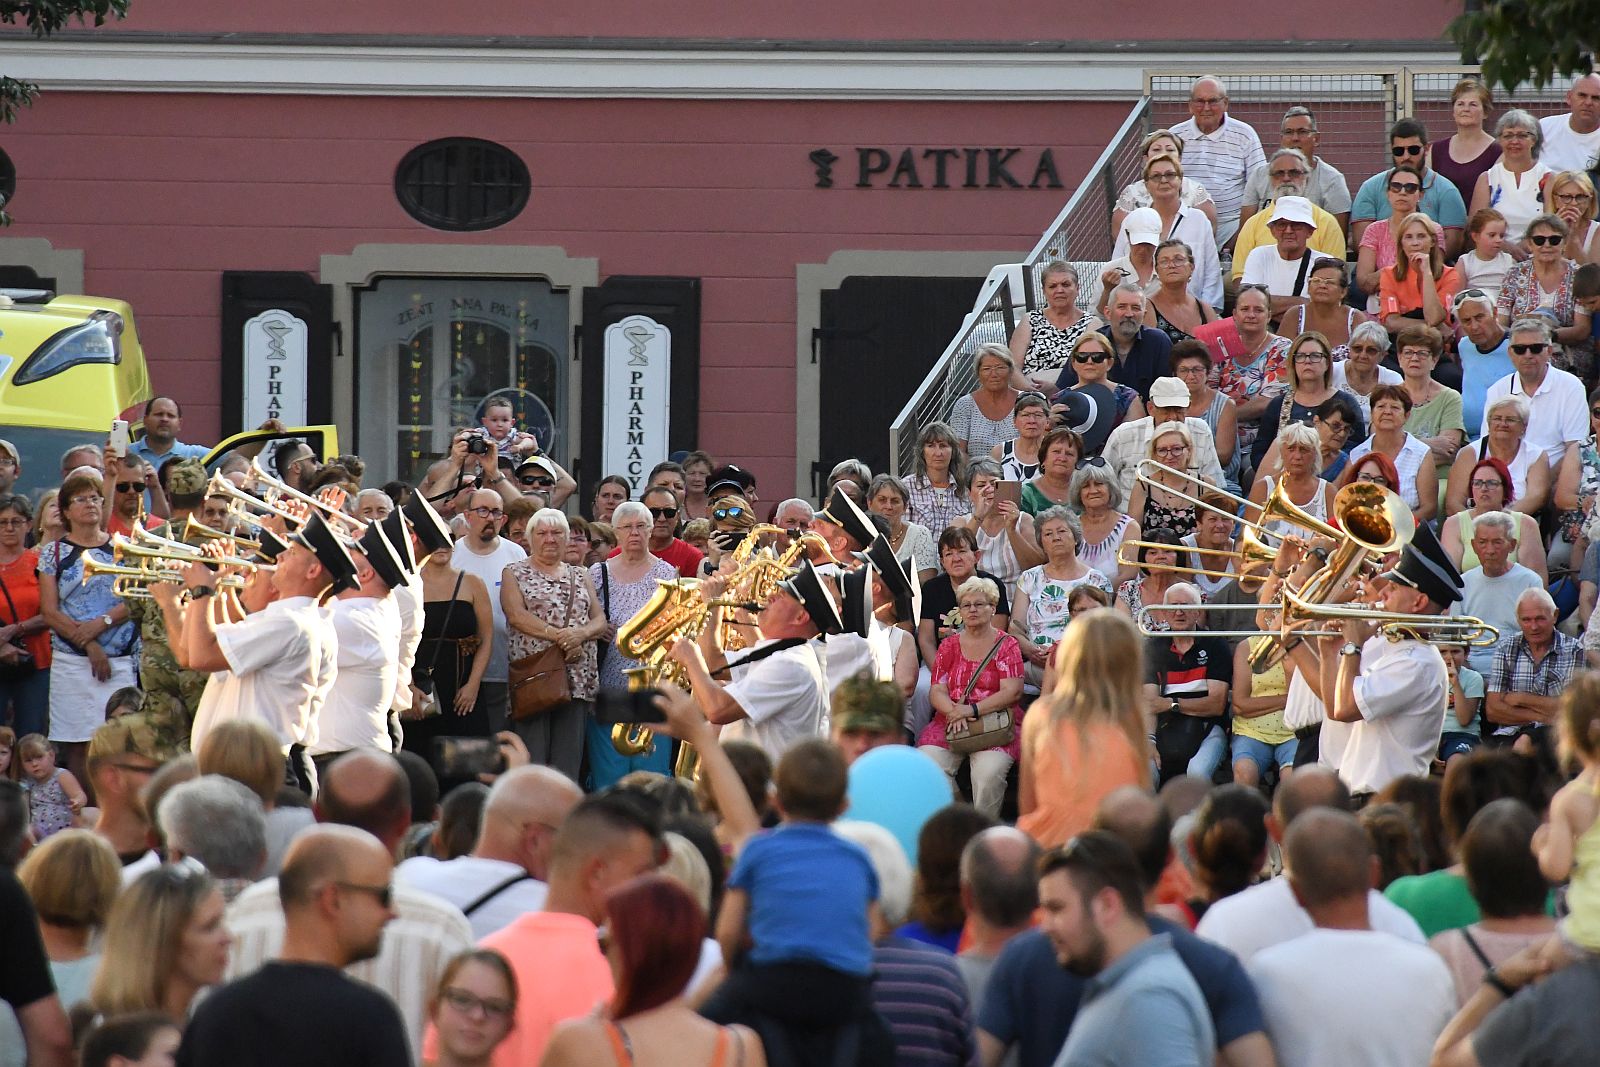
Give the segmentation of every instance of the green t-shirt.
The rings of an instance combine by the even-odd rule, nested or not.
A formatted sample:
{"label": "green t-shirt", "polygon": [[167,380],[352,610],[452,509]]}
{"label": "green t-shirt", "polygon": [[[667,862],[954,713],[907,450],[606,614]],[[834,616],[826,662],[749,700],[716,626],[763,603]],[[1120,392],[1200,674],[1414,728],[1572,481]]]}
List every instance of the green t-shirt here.
{"label": "green t-shirt", "polygon": [[1384,891],[1385,897],[1411,915],[1421,928],[1425,939],[1444,931],[1468,926],[1480,920],[1481,914],[1477,903],[1471,894],[1464,876],[1447,871],[1436,871],[1424,875],[1406,876],[1396,879]]}
{"label": "green t-shirt", "polygon": [[[1404,429],[1418,438],[1425,439],[1435,437],[1449,430],[1459,430],[1466,433],[1463,417],[1462,400],[1460,393],[1453,389],[1442,386],[1437,394],[1425,404],[1413,408],[1406,421]],[[1448,469],[1449,463],[1439,463],[1440,470]]]}

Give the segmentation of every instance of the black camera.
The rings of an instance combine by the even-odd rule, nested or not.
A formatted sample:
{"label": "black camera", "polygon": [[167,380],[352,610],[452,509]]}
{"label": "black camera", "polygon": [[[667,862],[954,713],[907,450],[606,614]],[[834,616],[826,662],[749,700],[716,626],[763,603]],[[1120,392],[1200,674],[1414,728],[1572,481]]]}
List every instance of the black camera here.
{"label": "black camera", "polygon": [[470,431],[467,440],[467,450],[470,454],[485,455],[489,450],[489,441],[482,431]]}

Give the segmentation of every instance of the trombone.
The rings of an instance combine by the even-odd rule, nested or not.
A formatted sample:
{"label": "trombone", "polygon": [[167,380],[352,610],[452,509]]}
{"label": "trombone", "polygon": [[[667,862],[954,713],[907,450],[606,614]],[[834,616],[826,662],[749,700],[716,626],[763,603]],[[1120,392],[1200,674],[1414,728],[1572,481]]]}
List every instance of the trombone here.
{"label": "trombone", "polygon": [[[1242,589],[1252,593],[1264,583],[1265,575],[1260,572],[1270,566],[1278,551],[1262,542],[1253,528],[1247,528],[1238,540],[1239,547],[1233,550],[1169,545],[1163,543],[1138,540],[1125,540],[1119,547],[1117,561],[1120,566],[1143,567],[1148,570],[1169,573],[1198,575],[1223,579],[1237,579]],[[1142,548],[1161,549],[1204,556],[1216,556],[1237,564],[1239,569],[1218,569],[1173,565],[1140,564],[1136,558],[1126,558],[1122,551],[1129,548],[1136,550]]]}
{"label": "trombone", "polygon": [[299,524],[303,517],[277,506],[273,503],[257,497],[241,489],[219,471],[213,475],[207,487],[205,496],[221,496],[229,500],[228,516],[238,521],[253,525],[258,524],[264,515],[272,515],[292,524]]}
{"label": "trombone", "polygon": [[[1381,633],[1395,641],[1405,637],[1465,644],[1483,649],[1495,645],[1499,635],[1495,627],[1477,618],[1398,613],[1375,608],[1313,602],[1286,590],[1283,601],[1258,604],[1181,604],[1144,606],[1136,615],[1136,624],[1142,635],[1170,637],[1172,632],[1157,622],[1158,613],[1182,610],[1193,612],[1283,612],[1284,631],[1277,635],[1263,629],[1209,629],[1190,631],[1193,637],[1241,638],[1275,636],[1280,642],[1295,622],[1309,619],[1336,623],[1347,618],[1378,622]],[[1343,635],[1340,629],[1295,630],[1292,636],[1303,638],[1337,637]]]}

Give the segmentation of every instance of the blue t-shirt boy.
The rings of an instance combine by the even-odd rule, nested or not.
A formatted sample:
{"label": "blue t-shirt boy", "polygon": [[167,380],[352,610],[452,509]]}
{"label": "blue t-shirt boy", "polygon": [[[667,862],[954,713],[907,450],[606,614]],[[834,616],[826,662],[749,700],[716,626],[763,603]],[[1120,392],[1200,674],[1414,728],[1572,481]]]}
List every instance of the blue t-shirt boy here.
{"label": "blue t-shirt boy", "polygon": [[749,839],[736,862],[727,887],[744,892],[749,897],[748,926],[753,946],[747,959],[755,966],[799,962],[816,963],[855,977],[866,977],[872,970],[872,947],[868,925],[870,906],[879,898],[879,884],[874,866],[864,848],[835,834],[828,824],[810,821],[791,821]]}

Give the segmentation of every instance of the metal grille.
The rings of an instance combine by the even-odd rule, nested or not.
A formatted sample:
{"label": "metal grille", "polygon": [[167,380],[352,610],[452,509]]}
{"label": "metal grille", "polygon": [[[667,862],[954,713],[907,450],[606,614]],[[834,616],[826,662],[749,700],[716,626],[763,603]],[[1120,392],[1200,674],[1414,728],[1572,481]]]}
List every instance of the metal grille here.
{"label": "metal grille", "polygon": [[513,151],[492,142],[471,138],[451,138],[426,143],[410,151],[396,168],[395,185],[397,197],[408,214],[432,228],[455,231],[472,231],[493,228],[513,219],[526,204],[530,194],[530,174],[520,158]]}

